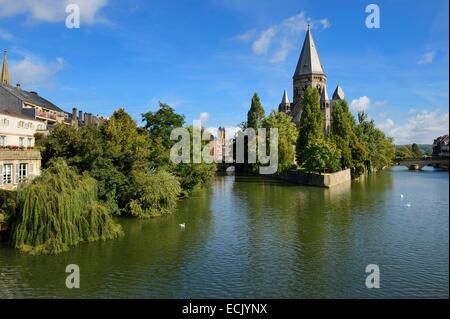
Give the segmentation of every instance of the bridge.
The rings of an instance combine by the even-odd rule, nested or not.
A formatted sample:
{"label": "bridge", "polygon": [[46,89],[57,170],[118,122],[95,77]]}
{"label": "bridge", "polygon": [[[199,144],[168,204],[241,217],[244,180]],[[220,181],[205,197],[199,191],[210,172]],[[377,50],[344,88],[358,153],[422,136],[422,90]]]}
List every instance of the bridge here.
{"label": "bridge", "polygon": [[408,169],[413,170],[420,170],[424,168],[422,167],[429,166],[434,166],[432,167],[448,170],[449,164],[449,157],[421,157],[419,158],[397,158],[393,161],[395,165],[404,166],[408,167]]}

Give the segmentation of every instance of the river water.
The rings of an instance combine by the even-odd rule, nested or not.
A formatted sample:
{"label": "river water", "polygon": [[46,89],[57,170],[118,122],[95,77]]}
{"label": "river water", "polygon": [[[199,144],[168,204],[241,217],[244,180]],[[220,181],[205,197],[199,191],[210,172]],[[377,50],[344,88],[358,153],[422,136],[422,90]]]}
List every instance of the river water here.
{"label": "river water", "polygon": [[[364,298],[449,297],[449,173],[429,170],[413,172],[400,168],[394,168],[358,181],[331,189],[303,187],[261,178],[233,176],[216,177],[212,185],[197,192],[189,199],[180,202],[178,212],[168,217],[143,221],[123,218],[118,219],[127,234],[118,240],[80,245],[69,252],[58,256],[31,256],[23,255],[5,245],[0,246],[0,298],[245,298]],[[67,264],[77,264],[81,268],[80,289],[68,290],[65,285]],[[370,264],[377,264],[380,270],[380,289],[366,289],[366,266]],[[184,230],[179,227],[180,222],[187,224]]]}

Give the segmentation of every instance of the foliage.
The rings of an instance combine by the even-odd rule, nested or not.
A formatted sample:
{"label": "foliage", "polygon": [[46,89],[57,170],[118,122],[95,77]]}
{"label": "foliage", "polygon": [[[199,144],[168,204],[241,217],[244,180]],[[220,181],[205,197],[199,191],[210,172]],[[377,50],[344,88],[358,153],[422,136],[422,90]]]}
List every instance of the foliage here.
{"label": "foliage", "polygon": [[173,129],[183,127],[185,120],[184,116],[176,113],[169,105],[159,102],[159,109],[155,112],[148,112],[142,115],[146,130],[147,130],[150,136],[151,140],[159,139],[165,149],[170,149],[174,143],[174,142],[170,140],[170,136]]}
{"label": "foliage", "polygon": [[253,128],[256,129],[262,126],[262,122],[265,116],[265,112],[263,107],[260,101],[260,99],[257,93],[254,93],[253,98],[252,96],[251,106],[248,112],[247,117],[247,127]]}
{"label": "foliage", "polygon": [[362,139],[356,134],[356,122],[349,109],[347,102],[345,100],[334,102],[332,115],[333,119],[331,134],[331,138],[341,152],[341,168],[343,169],[350,168],[352,173],[353,178],[358,177],[366,171],[366,163],[368,156],[368,150],[366,145]]}
{"label": "foliage", "polygon": [[94,241],[111,239],[122,235],[122,228],[113,221],[107,208],[97,201],[97,182],[86,173],[80,176],[63,161],[59,159],[51,162],[49,167],[42,174],[31,183],[23,184],[17,190],[17,219],[13,229],[11,242],[13,246],[31,254],[57,254],[65,251],[83,241]]}
{"label": "foliage", "polygon": [[310,87],[305,90],[303,99],[302,100],[302,112],[301,116],[298,136],[296,144],[296,155],[298,164],[301,165],[308,159],[310,155],[307,149],[312,141],[322,140],[324,137],[324,130],[322,114],[320,107],[320,96],[318,90],[315,88]]}
{"label": "foliage", "polygon": [[366,163],[366,166],[369,171],[378,170],[390,165],[395,155],[395,147],[392,138],[387,137],[383,132],[376,127],[373,120],[368,121],[367,116],[364,112],[360,112],[358,116],[358,124],[356,128],[356,133],[360,140],[366,145],[368,152]]}
{"label": "foliage", "polygon": [[181,191],[180,184],[176,177],[169,173],[164,171],[157,171],[136,169],[132,171],[131,176],[132,181],[129,189],[131,201],[127,205],[128,214],[141,218],[148,218],[168,214],[175,210],[178,197]]}
{"label": "foliage", "polygon": [[413,143],[411,147],[411,149],[415,157],[420,157],[424,154],[423,153],[419,146],[415,143]]}
{"label": "foliage", "polygon": [[0,190],[0,223],[11,223],[16,213],[16,192],[3,190]]}
{"label": "foliage", "polygon": [[[203,185],[209,182],[216,173],[217,168],[215,163],[206,163],[203,161],[200,163],[193,163],[193,146],[191,142],[190,149],[190,163],[170,164],[170,170],[173,174],[179,178],[180,183],[182,190],[181,196],[186,197],[191,193],[199,186]],[[189,125],[188,130],[192,141],[193,135],[193,127]],[[202,151],[209,141],[202,141],[201,147]],[[201,135],[204,135],[205,130],[202,126],[201,131]]]}
{"label": "foliage", "polygon": [[297,139],[298,133],[297,129],[290,116],[282,112],[272,111],[270,115],[263,120],[263,126],[267,131],[267,144],[269,147],[270,129],[273,128],[278,128],[278,172],[280,173],[290,169],[295,165],[294,161],[295,157],[295,144]]}
{"label": "foliage", "polygon": [[340,170],[341,168],[340,160],[341,156],[340,150],[331,142],[323,138],[320,138],[310,142],[303,153],[303,163],[302,167],[309,172],[334,172]]}

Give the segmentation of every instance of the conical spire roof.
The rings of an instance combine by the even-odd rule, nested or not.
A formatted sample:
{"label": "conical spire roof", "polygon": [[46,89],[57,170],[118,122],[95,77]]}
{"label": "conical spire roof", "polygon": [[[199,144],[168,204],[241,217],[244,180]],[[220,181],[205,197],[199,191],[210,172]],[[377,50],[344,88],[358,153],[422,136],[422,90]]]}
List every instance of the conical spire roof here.
{"label": "conical spire roof", "polygon": [[294,77],[302,75],[317,74],[324,74],[322,66],[312,35],[309,25],[308,28],[298,63],[295,72]]}
{"label": "conical spire roof", "polygon": [[326,85],[325,85],[322,91],[321,96],[321,101],[328,101],[329,99],[327,91],[327,89]]}
{"label": "conical spire roof", "polygon": [[337,86],[333,94],[333,100],[344,100],[345,98],[345,94],[343,90],[340,85],[337,85]]}
{"label": "conical spire roof", "polygon": [[5,48],[4,50],[3,63],[1,72],[0,77],[0,84],[5,85],[10,85],[10,82],[8,68],[6,52],[7,52]]}
{"label": "conical spire roof", "polygon": [[290,104],[290,103],[287,90],[285,88],[282,99],[281,104]]}

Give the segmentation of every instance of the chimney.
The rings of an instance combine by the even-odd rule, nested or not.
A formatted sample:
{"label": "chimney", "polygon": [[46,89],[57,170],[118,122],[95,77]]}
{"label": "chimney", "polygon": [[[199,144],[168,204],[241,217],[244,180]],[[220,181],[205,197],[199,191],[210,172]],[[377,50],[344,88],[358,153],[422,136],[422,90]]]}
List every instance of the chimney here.
{"label": "chimney", "polygon": [[88,123],[89,114],[88,113],[84,113],[84,124],[87,125]]}
{"label": "chimney", "polygon": [[72,110],[72,120],[75,121],[77,120],[77,108],[74,107]]}
{"label": "chimney", "polygon": [[83,112],[81,109],[79,112],[78,121],[81,122],[83,121]]}

